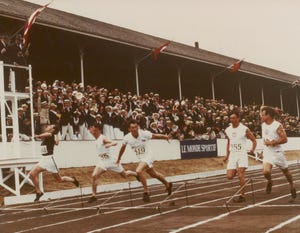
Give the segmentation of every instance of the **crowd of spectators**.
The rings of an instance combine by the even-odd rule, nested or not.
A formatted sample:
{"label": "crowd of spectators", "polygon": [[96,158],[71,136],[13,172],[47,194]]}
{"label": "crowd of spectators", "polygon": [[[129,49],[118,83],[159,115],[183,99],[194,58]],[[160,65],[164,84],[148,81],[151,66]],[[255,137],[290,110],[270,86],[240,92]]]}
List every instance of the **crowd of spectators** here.
{"label": "crowd of spectators", "polygon": [[[95,123],[101,123],[103,126],[103,133],[111,139],[122,139],[124,135],[128,132],[128,123],[132,118],[139,122],[141,128],[156,133],[169,134],[171,138],[180,140],[189,139],[204,139],[225,138],[224,130],[229,124],[229,112],[238,108],[241,113],[241,122],[250,128],[257,138],[261,137],[260,119],[259,114],[260,106],[255,104],[251,105],[246,105],[241,108],[232,104],[228,104],[221,100],[210,100],[196,95],[193,99],[185,98],[181,100],[161,98],[159,94],[155,93],[148,93],[141,96],[138,96],[130,92],[122,93],[118,89],[110,90],[96,86],[87,85],[86,87],[79,83],[73,82],[68,84],[63,81],[56,80],[52,83],[37,81],[34,86],[34,109],[35,133],[40,133],[47,124],[59,124],[61,128],[60,134],[61,140],[91,140],[92,138],[88,131],[88,127]],[[279,119],[283,124],[287,132],[288,136],[299,136],[300,123],[299,118],[279,111]],[[23,103],[19,109],[19,117],[20,133],[30,136],[29,103]]]}
{"label": "crowd of spectators", "polygon": [[[241,108],[232,104],[228,104],[221,100],[205,99],[197,95],[193,99],[185,98],[181,100],[161,98],[158,93],[149,93],[139,96],[131,92],[123,93],[117,89],[109,90],[96,86],[77,84],[76,82],[68,83],[57,80],[53,83],[39,81],[34,84],[34,99],[33,103],[34,111],[34,129],[36,134],[40,134],[48,124],[60,124],[60,136],[62,140],[91,140],[93,136],[89,135],[88,127],[95,123],[101,123],[103,127],[103,133],[111,139],[122,139],[128,130],[127,124],[132,118],[138,121],[141,128],[156,133],[168,134],[174,139],[182,140],[187,139],[204,139],[225,138],[224,130],[229,124],[229,111],[238,108],[241,113],[241,122],[250,128],[258,139],[261,135],[259,113],[260,105],[246,105]],[[7,35],[0,35],[0,60],[15,65],[26,65],[29,52],[22,43],[21,35],[16,36],[15,41],[11,42]],[[19,126],[19,131],[22,139],[29,140],[31,135],[30,104],[28,100],[21,103],[18,110]],[[299,118],[279,111],[279,119],[283,124],[289,136],[300,136],[300,125]],[[14,69],[17,78],[16,89],[23,92],[25,87],[25,92],[29,91],[25,75],[18,69]],[[9,91],[9,67],[4,68],[5,89]],[[7,126],[12,124],[11,116],[7,116]],[[8,129],[7,133],[10,139],[12,130]]]}

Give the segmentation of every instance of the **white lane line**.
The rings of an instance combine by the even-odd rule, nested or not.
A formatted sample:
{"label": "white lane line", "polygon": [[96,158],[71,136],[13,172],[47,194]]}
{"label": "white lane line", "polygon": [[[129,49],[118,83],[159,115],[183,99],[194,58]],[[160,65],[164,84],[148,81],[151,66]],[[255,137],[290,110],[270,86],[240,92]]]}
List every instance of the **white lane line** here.
{"label": "white lane line", "polygon": [[219,220],[230,215],[231,214],[236,213],[253,208],[258,206],[261,205],[274,201],[290,196],[290,194],[286,194],[275,198],[264,201],[251,205],[229,212],[221,214],[217,216],[204,220],[198,222],[193,224],[187,225],[183,227],[179,228],[175,230],[171,230],[170,233],[177,233],[183,231],[200,226],[213,221]]}
{"label": "white lane line", "polygon": [[[72,208],[72,210],[64,211],[62,212],[43,215],[41,215],[33,217],[28,217],[22,218],[15,220],[10,220],[5,222],[1,222],[0,225],[8,224],[23,221],[32,220],[36,218],[41,218],[49,216],[53,216],[68,213],[84,210],[86,208]],[[220,186],[229,184],[236,183],[235,181],[231,181],[231,182],[216,184],[209,185],[205,186],[200,186],[186,189],[188,190],[186,191],[192,191],[200,189],[204,189],[212,187]],[[46,209],[51,209],[64,210],[64,207],[67,206],[77,204],[75,203],[69,203],[67,204],[57,205]],[[189,197],[192,197],[201,195],[208,194],[224,190],[228,190],[233,188],[237,188],[239,186],[233,186],[235,187],[226,188],[221,190],[221,189],[216,191],[216,190],[212,192],[210,191],[198,194],[199,195],[189,195]],[[128,202],[131,200],[129,199],[125,199],[127,200],[117,201],[105,204],[104,207],[106,206]],[[44,209],[42,208],[29,209],[27,208],[24,209],[20,208],[15,208],[14,206],[14,210],[28,210],[25,212],[36,211],[40,211]],[[157,197],[165,195],[166,194],[158,194],[156,195],[151,196],[153,197]],[[97,209],[96,206],[92,206],[88,209]],[[150,203],[149,205],[157,204],[160,202],[153,202],[155,203]],[[180,198],[176,198],[175,200],[183,199],[186,197],[182,197]],[[140,199],[138,198],[134,198],[133,201],[138,200]],[[185,192],[185,190],[183,190],[176,193],[182,192]],[[106,214],[109,213],[114,213],[114,211],[112,212],[106,212]],[[2,210],[11,210],[8,208],[4,209]],[[263,183],[261,182],[257,182],[256,184]],[[80,203],[82,202],[78,202],[76,203]],[[128,207],[124,207],[122,208],[126,208]],[[22,212],[20,213],[24,213],[24,211]]]}
{"label": "white lane line", "polygon": [[[189,183],[192,184],[197,184],[213,182],[223,180],[227,181],[226,177],[219,175],[216,177],[208,177],[202,178],[202,177],[191,180],[186,180],[187,182],[190,181],[197,181],[194,183]],[[17,210],[21,207],[25,207],[25,208],[24,210],[10,213],[8,214],[14,215],[22,213],[27,213],[33,211],[37,211],[41,209],[39,208],[35,209],[31,208],[26,208],[26,207],[33,206],[40,206],[41,203],[33,203],[29,205],[28,204],[9,207],[9,208]],[[67,198],[59,200],[55,200],[54,202],[56,203],[69,201],[74,200],[78,200],[79,198],[80,197],[76,197],[74,198]],[[249,176],[257,175],[261,173],[260,169],[255,169],[257,170],[252,170],[246,173]],[[54,205],[59,207],[62,206],[66,206],[75,204],[79,204],[82,202],[80,201],[72,203],[59,205]],[[152,185],[150,190],[162,190],[162,188],[159,189],[160,185]],[[274,176],[281,174],[280,170],[275,168],[273,175]],[[136,195],[139,190],[143,188],[142,187],[138,187],[138,188],[133,189],[134,194],[132,195]],[[111,195],[108,193],[102,193],[97,195],[97,197]],[[4,215],[7,215],[8,213],[3,213],[5,214],[0,214],[0,217]],[[46,201],[45,204],[49,203],[50,202]],[[119,196],[126,196],[126,194],[122,195]],[[230,182],[227,183],[233,183],[234,181]],[[198,180],[203,182],[197,182]],[[86,198],[85,196],[84,199]]]}
{"label": "white lane line", "polygon": [[[160,215],[164,215],[167,214],[188,208],[190,207],[188,206],[185,206],[172,210],[164,212],[161,214],[156,214],[128,221],[117,224],[102,228],[96,229],[88,232],[86,233],[90,233],[101,232],[101,231],[110,229],[125,225],[126,225],[140,221],[146,220]],[[224,197],[208,201],[204,202],[194,205],[192,206],[202,205],[206,204],[211,203],[222,200],[225,200],[231,196],[227,196],[229,197]],[[278,185],[272,187],[277,187],[286,185],[288,184],[282,184]],[[258,204],[262,204],[270,202],[270,200],[269,200],[265,202],[257,203]],[[260,189],[258,190],[254,191],[257,192],[265,190],[266,189]],[[286,196],[290,195],[289,193],[288,195],[284,195]],[[225,213],[227,214],[226,216],[230,213]],[[233,212],[232,210],[231,213]],[[281,196],[280,198],[282,198]]]}
{"label": "white lane line", "polygon": [[[105,212],[105,214],[109,214],[113,213],[127,210],[127,208],[124,208],[124,209],[107,212]],[[207,192],[205,193],[198,194],[194,195],[192,195],[189,197],[199,196],[210,193],[213,193],[211,192]],[[151,204],[141,205],[142,206],[146,206],[156,204],[154,203],[149,203]],[[85,218],[90,218],[94,217],[94,215],[90,215]],[[224,189],[220,190],[214,191],[213,192],[223,191]],[[204,202],[203,204],[207,203],[211,203],[211,201],[207,201],[209,202]],[[79,221],[83,219],[81,218],[77,219],[76,221],[78,220]],[[227,198],[229,197],[226,197],[224,198],[219,199],[222,200]],[[23,230],[25,231],[21,231],[21,232],[25,232],[29,230]],[[67,212],[75,212],[73,211],[64,211]],[[69,222],[67,221],[62,222],[64,223]],[[230,188],[225,188],[227,189],[231,189],[232,187]],[[258,182],[256,184],[260,183],[262,182]],[[181,198],[176,198],[179,199],[183,199]],[[215,200],[212,202],[216,201],[218,200]],[[47,225],[44,226],[46,227],[49,225],[45,226]],[[203,185],[202,188],[204,188]],[[259,191],[261,190],[256,190]],[[45,217],[47,216],[46,214]],[[236,187],[238,187],[237,185]],[[264,190],[263,188],[262,190]],[[53,213],[52,215],[54,215]],[[72,220],[68,220],[70,221]],[[49,227],[51,227],[50,225]]]}
{"label": "white lane line", "polygon": [[[37,229],[45,228],[63,224],[71,222],[79,221],[90,218],[96,217],[98,215],[90,215],[88,216],[79,218],[65,221],[47,225],[41,226],[35,228],[23,230],[17,232],[25,232]],[[200,205],[203,204],[211,203],[219,200],[223,200],[228,198],[232,196],[228,196],[228,197],[216,199],[212,201],[208,201],[201,203],[200,204]],[[126,211],[128,208],[127,206],[126,208],[109,212],[104,213],[104,214],[108,214],[122,211]],[[173,210],[166,212],[163,213],[166,214],[170,212],[174,212],[179,210],[187,208],[189,206],[186,206]],[[198,196],[203,195],[208,193],[200,193],[202,194],[191,195],[190,197]],[[286,183],[282,184],[273,186],[274,187],[279,187],[284,185],[288,185]],[[142,206],[152,205],[156,203],[149,203],[151,204],[141,205]],[[226,190],[224,189],[220,190],[212,191],[215,192]],[[261,189],[254,191],[256,192],[264,190],[265,189]],[[225,189],[232,189],[232,187],[228,188]],[[261,181],[262,182],[257,182],[257,184],[263,182]],[[181,199],[183,198],[179,198],[177,199]],[[143,220],[142,218],[140,221]],[[153,216],[154,217],[157,215]],[[237,185],[236,187],[238,187]]]}
{"label": "white lane line", "polygon": [[[22,205],[26,208],[22,209],[18,208],[23,206],[9,207],[8,208],[8,209],[17,210],[23,210],[21,211],[15,212],[9,213],[9,214],[14,215],[26,213],[33,211],[39,211],[42,209],[40,208],[35,208],[37,209],[31,208],[27,208],[25,207],[29,207],[29,205]],[[222,178],[223,177],[219,177],[215,178],[210,177],[204,179],[210,179],[210,182],[220,181],[220,179],[225,180],[225,184],[231,184],[236,182],[234,180],[230,181],[227,180],[226,177]],[[80,201],[71,203],[66,203],[58,205],[52,205],[52,207],[57,207],[68,206],[72,205],[81,204],[81,199]],[[197,187],[193,189],[191,188],[187,190],[192,190],[201,189],[209,187],[210,186],[197,186]],[[273,177],[275,177],[281,174],[281,172],[280,170],[276,170],[278,171],[273,173]],[[260,171],[251,171],[252,175],[257,175],[261,173]],[[119,203],[117,204],[123,203],[128,201],[130,200],[126,200],[122,201],[111,203],[114,204]],[[133,191],[137,193],[132,193],[134,194],[132,195],[137,195],[138,193],[137,194],[138,190],[141,188],[137,188],[139,189]],[[103,195],[109,195],[105,193],[106,194],[100,194],[96,196],[98,197]],[[218,183],[220,184],[216,184],[213,186],[223,185],[222,183]],[[125,193],[124,195],[120,195],[120,197],[123,196],[127,196]],[[40,203],[35,203],[37,204],[32,204],[35,205],[40,205]],[[152,197],[156,197],[161,195],[155,195]],[[78,198],[71,198],[73,199],[78,200]],[[138,200],[138,198],[136,198],[132,200]],[[4,215],[8,214],[7,213],[4,214],[0,215],[0,216]],[[61,202],[65,201],[67,200],[61,200]],[[200,181],[199,183],[195,183],[197,184],[201,184]],[[274,180],[277,180],[277,178],[274,178]],[[209,183],[204,181],[203,183]],[[2,210],[5,210],[5,208],[2,208]],[[72,199],[68,199],[67,201],[71,200]],[[105,200],[103,199],[98,199],[101,200]]]}
{"label": "white lane line", "polygon": [[[62,214],[68,213],[85,210],[84,208],[76,208],[76,209],[60,212],[56,213],[48,214],[32,217],[28,217],[16,220],[12,220],[0,223],[0,225],[8,224],[17,222],[24,221],[32,220],[38,218],[42,218],[46,217],[47,218],[50,216],[54,216]],[[218,192],[226,190],[231,190],[229,189],[240,187],[238,186],[233,186],[235,187],[231,187],[210,191],[204,192],[199,194],[189,195],[189,197],[203,196],[204,195]],[[110,214],[127,210],[133,208],[131,207],[123,207],[116,210],[103,213],[106,214]],[[158,202],[153,202],[148,204],[140,205],[136,206],[138,207],[149,206],[154,205],[159,203],[161,201],[156,201]],[[173,198],[174,201],[178,200],[187,198],[184,196],[183,197]],[[104,206],[107,206],[117,203],[118,202],[112,202],[114,203],[109,203]],[[201,187],[197,187],[200,189],[207,188],[208,186],[203,186]],[[186,189],[190,191],[198,188],[193,188],[191,189]],[[158,194],[160,195],[154,195],[156,196],[160,196],[165,194]],[[92,207],[90,209],[94,208],[96,211],[96,206]],[[255,183],[258,184],[262,182],[260,182]],[[59,210],[61,208],[55,208]],[[209,185],[210,188],[212,186],[210,185]],[[221,185],[223,184],[219,184],[217,185]]]}
{"label": "white lane line", "polygon": [[300,214],[283,222],[267,230],[265,233],[270,233],[272,232],[280,229],[287,225],[292,223],[300,219]]}

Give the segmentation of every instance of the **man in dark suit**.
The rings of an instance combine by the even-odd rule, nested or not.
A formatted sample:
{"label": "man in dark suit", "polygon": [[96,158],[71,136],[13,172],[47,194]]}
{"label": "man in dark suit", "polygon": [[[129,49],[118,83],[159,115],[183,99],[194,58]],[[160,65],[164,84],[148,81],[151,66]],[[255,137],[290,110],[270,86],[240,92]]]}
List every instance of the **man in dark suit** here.
{"label": "man in dark suit", "polygon": [[[10,62],[15,65],[26,66],[27,64],[26,58],[27,58],[29,54],[27,49],[22,42],[22,35],[17,35],[14,43],[8,47],[8,51]],[[24,91],[24,90],[27,85],[27,77],[28,79],[27,71],[23,69],[19,68],[14,68],[15,73],[15,77],[16,81],[15,80],[16,86],[16,90],[19,91]]]}
{"label": "man in dark suit", "polygon": [[58,124],[59,120],[59,118],[56,111],[57,107],[58,106],[53,103],[51,103],[50,106],[49,116],[49,120],[51,125],[56,124],[54,125]]}
{"label": "man in dark suit", "polygon": [[60,121],[62,129],[62,140],[65,140],[68,133],[69,138],[67,139],[72,140],[73,140],[73,128],[71,123],[72,123],[73,112],[70,100],[69,99],[65,99],[64,102],[64,106],[61,112],[61,117]]}
{"label": "man in dark suit", "polygon": [[[8,36],[6,35],[0,35],[0,61],[2,61],[7,64],[9,63],[8,48]],[[9,89],[9,67],[4,67],[4,87],[5,91],[8,91]],[[1,85],[3,85],[2,83]]]}

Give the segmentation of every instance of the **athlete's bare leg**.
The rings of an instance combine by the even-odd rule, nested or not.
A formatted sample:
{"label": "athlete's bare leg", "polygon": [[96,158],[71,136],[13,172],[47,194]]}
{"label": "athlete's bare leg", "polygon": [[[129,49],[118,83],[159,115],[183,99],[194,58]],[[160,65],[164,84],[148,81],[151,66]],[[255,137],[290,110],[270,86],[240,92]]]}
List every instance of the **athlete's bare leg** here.
{"label": "athlete's bare leg", "polygon": [[62,182],[74,182],[75,180],[76,179],[66,176],[60,176],[60,174],[58,173],[54,173],[52,174],[57,181],[61,183]]}
{"label": "athlete's bare leg", "polygon": [[95,167],[95,168],[92,174],[92,196],[94,196],[95,198],[97,191],[97,180],[101,175],[102,174],[106,172],[107,171],[99,167]]}
{"label": "athlete's bare leg", "polygon": [[291,174],[288,168],[284,169],[281,169],[285,176],[291,187],[291,189],[294,188],[293,179]]}
{"label": "athlete's bare leg", "polygon": [[37,166],[35,166],[29,173],[29,177],[32,181],[35,187],[36,191],[36,193],[41,193],[41,191],[39,185],[39,180],[38,176],[41,172],[45,171],[45,169],[41,167]]}
{"label": "athlete's bare leg", "polygon": [[137,172],[136,172],[129,170],[124,170],[120,173],[119,174],[124,178],[131,176],[138,177]]}
{"label": "athlete's bare leg", "polygon": [[232,180],[236,175],[236,171],[237,173],[236,169],[231,169],[227,170],[227,179]]}
{"label": "athlete's bare leg", "polygon": [[142,172],[149,168],[147,163],[143,162],[140,162],[137,167],[136,170],[137,176],[138,174],[139,179],[142,184],[144,189],[144,193],[148,193],[149,191],[148,192],[147,182],[145,178],[142,173],[144,173]]}
{"label": "athlete's bare leg", "polygon": [[266,179],[271,182],[272,180],[271,176],[272,168],[272,164],[268,163],[264,163],[263,166],[263,174]]}
{"label": "athlete's bare leg", "polygon": [[164,177],[164,176],[153,168],[150,168],[145,171],[152,177],[157,179],[163,183],[166,187],[167,188],[169,187],[169,183]]}
{"label": "athlete's bare leg", "polygon": [[268,181],[266,189],[266,193],[269,194],[271,193],[272,187],[272,179],[271,175],[272,169],[272,164],[268,163],[264,163],[263,166],[263,174],[264,176],[267,180]]}
{"label": "athlete's bare leg", "polygon": [[245,194],[245,187],[242,186],[244,186],[246,182],[245,179],[245,172],[246,168],[242,167],[240,168],[238,168],[238,177],[240,181],[240,186],[243,187],[241,191],[240,193],[242,197],[243,196],[244,198]]}

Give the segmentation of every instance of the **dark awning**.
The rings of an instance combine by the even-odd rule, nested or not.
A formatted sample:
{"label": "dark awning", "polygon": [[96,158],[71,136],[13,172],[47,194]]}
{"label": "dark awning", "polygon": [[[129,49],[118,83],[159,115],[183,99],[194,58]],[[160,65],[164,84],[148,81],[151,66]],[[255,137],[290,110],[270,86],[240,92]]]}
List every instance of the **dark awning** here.
{"label": "dark awning", "polygon": [[[36,19],[36,24],[42,25],[92,37],[113,41],[117,43],[126,44],[135,47],[149,50],[160,45],[166,41],[166,39],[156,37],[128,29],[95,20],[65,12],[49,8],[48,8]],[[215,53],[176,42],[172,42],[164,52],[164,53],[175,56],[206,63],[222,67],[227,66],[235,62],[237,59]],[[0,5],[0,15],[20,20],[25,21],[32,12],[39,7],[38,5],[20,0],[1,0]],[[240,70],[242,72],[248,73],[266,78],[272,79],[283,82],[290,83],[299,78],[298,76],[289,74],[276,70],[247,62],[244,62]]]}

